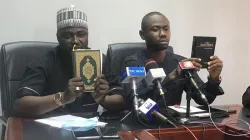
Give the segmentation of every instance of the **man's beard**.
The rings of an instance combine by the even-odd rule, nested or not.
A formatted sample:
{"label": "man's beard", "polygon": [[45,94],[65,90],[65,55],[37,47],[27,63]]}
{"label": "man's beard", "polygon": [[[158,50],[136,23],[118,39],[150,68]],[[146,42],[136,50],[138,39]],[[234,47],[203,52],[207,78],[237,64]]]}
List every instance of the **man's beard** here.
{"label": "man's beard", "polygon": [[169,46],[168,43],[164,44],[156,44],[150,43],[152,44],[147,44],[148,49],[149,49],[153,52],[158,52],[159,51],[166,50],[168,47]]}
{"label": "man's beard", "polygon": [[75,51],[79,49],[91,49],[87,46],[83,46],[79,45],[74,47],[74,45],[69,46],[67,43],[65,46],[64,44],[64,46],[60,48],[61,52],[65,55],[67,55],[71,56],[73,52],[74,51]]}

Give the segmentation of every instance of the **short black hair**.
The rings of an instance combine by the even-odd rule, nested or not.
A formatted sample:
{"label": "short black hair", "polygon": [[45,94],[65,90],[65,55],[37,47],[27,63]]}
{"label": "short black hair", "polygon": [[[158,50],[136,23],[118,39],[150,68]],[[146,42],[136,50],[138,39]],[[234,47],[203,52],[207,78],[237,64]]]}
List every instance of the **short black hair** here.
{"label": "short black hair", "polygon": [[166,16],[161,13],[156,11],[153,12],[151,12],[145,15],[142,20],[141,23],[141,30],[145,30],[147,27],[149,18],[154,15],[158,15],[163,16],[165,17]]}

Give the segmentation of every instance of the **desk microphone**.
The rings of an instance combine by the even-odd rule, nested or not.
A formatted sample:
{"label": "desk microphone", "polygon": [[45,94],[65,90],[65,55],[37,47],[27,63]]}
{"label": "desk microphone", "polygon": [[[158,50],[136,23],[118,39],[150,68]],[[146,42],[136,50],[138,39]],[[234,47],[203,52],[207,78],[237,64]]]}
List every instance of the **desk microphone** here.
{"label": "desk microphone", "polygon": [[134,100],[133,98],[134,109],[137,116],[138,116],[138,112],[139,108],[138,103],[137,84],[139,82],[143,79],[144,79],[145,75],[146,75],[145,68],[143,67],[126,67],[126,68],[121,74],[120,78],[122,82],[120,83],[130,83],[131,85],[131,89],[133,90]]}
{"label": "desk microphone", "polygon": [[145,61],[145,67],[147,74],[145,80],[148,86],[155,85],[157,88],[159,92],[163,99],[165,107],[167,107],[167,106],[164,94],[161,83],[162,83],[166,76],[165,71],[164,72],[163,68],[159,68],[157,64],[154,60],[150,59],[149,59]]}
{"label": "desk microphone", "polygon": [[198,92],[195,93],[201,98],[204,103],[209,104],[206,97],[202,91],[200,89],[197,83],[193,77],[192,73],[190,72],[193,72],[195,68],[195,67],[191,61],[181,61],[180,63],[179,61],[179,66],[180,68],[187,78],[189,78],[192,85]]}
{"label": "desk microphone", "polygon": [[163,92],[161,83],[164,79],[166,76],[165,72],[164,72],[163,68],[159,68],[157,64],[154,60],[150,59],[149,59],[145,61],[145,67],[147,74],[145,80],[148,86],[152,85],[156,85],[160,93],[160,95],[164,95],[164,92]]}
{"label": "desk microphone", "polygon": [[147,122],[152,123],[153,119],[153,116],[157,118],[163,122],[167,122],[174,126],[175,128],[176,126],[176,125],[166,117],[159,112],[159,107],[154,101],[149,98],[145,102],[143,99],[139,99],[139,105],[140,103],[139,112],[140,116],[142,116]]}

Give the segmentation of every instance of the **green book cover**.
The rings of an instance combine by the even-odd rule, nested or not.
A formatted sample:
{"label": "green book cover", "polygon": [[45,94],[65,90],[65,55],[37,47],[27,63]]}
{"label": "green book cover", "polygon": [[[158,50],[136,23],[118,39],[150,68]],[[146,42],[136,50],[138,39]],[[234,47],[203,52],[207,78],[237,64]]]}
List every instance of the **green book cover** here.
{"label": "green book cover", "polygon": [[83,49],[79,49],[72,52],[73,54],[73,58],[74,76],[77,77],[81,77],[84,84],[85,90],[85,92],[93,92],[94,90],[95,80],[101,73],[101,61],[100,50]]}

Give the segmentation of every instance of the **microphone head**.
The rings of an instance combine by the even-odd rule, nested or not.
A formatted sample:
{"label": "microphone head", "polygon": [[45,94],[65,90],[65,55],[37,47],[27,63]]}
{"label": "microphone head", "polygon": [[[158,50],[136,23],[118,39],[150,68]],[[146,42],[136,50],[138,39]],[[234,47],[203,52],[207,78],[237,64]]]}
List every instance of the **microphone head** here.
{"label": "microphone head", "polygon": [[136,82],[140,82],[144,77],[145,79],[146,74],[145,69],[144,67],[126,67],[126,69],[121,73],[120,78],[121,83],[130,83],[130,79],[133,78],[135,78]]}
{"label": "microphone head", "polygon": [[149,60],[146,60],[144,64],[146,71],[147,72],[151,69],[158,68],[158,64],[153,60],[151,59],[147,59]]}
{"label": "microphone head", "polygon": [[140,106],[144,104],[145,102],[143,99],[139,98],[138,101],[138,105]]}
{"label": "microphone head", "polygon": [[154,85],[155,83],[153,82],[157,79],[158,82],[160,80],[161,82],[165,79],[166,75],[164,70],[163,68],[159,68],[157,63],[153,60],[151,59],[147,59],[149,60],[146,60],[144,64],[146,72],[147,72],[147,76],[146,76],[145,80],[148,86]]}
{"label": "microphone head", "polygon": [[146,122],[152,123],[153,120],[152,111],[154,111],[154,110],[159,112],[159,107],[153,100],[149,98],[150,99],[148,99],[145,101],[143,103],[139,108],[140,115],[146,120],[148,121]]}
{"label": "microphone head", "polygon": [[182,70],[195,69],[195,67],[191,61],[183,61],[179,62],[179,65],[181,69]]}

